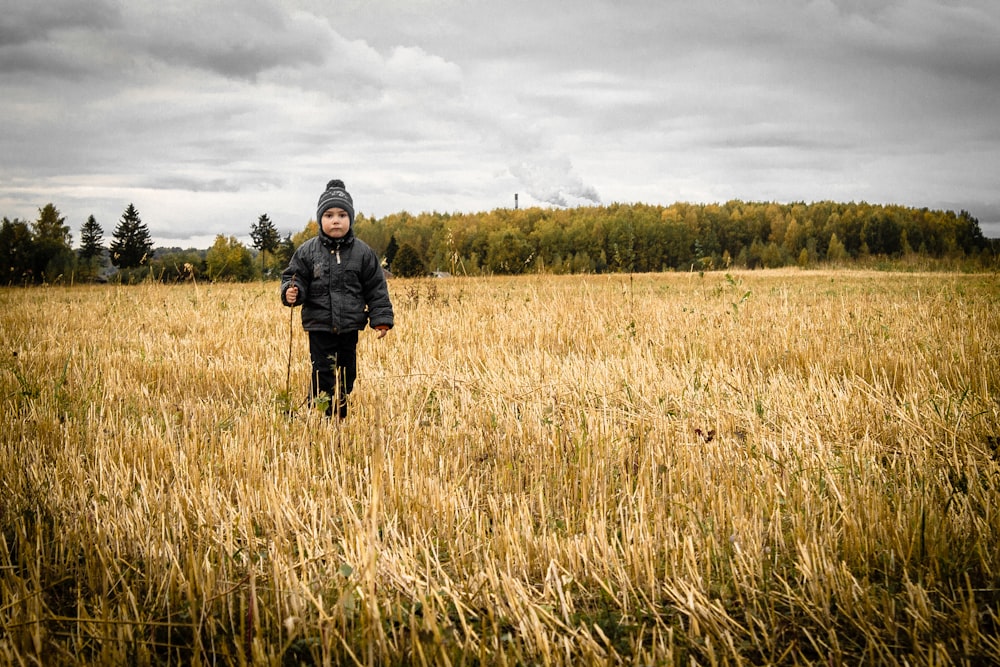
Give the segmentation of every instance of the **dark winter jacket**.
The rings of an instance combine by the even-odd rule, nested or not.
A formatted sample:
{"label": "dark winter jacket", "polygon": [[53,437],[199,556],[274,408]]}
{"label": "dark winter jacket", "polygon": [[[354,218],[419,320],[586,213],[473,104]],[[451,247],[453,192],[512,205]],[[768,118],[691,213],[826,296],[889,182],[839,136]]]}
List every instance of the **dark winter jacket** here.
{"label": "dark winter jacket", "polygon": [[302,305],[302,322],[304,330],[342,333],[364,329],[367,323],[373,328],[381,326],[393,327],[394,318],[385,277],[375,252],[365,243],[355,237],[352,230],[342,239],[332,239],[320,230],[319,235],[304,242],[295,252],[288,266],[282,274],[281,297],[283,304],[288,305],[285,295],[294,280],[300,291],[295,305]]}

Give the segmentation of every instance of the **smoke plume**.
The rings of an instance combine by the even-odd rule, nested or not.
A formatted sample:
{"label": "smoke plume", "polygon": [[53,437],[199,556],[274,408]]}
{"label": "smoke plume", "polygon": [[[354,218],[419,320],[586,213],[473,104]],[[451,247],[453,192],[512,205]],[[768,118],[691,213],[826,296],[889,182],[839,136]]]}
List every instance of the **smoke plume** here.
{"label": "smoke plume", "polygon": [[569,160],[564,158],[551,158],[538,160],[518,162],[510,167],[510,172],[519,181],[530,196],[539,201],[562,207],[569,207],[576,200],[585,200],[591,203],[601,204],[600,197],[595,188],[584,183],[582,179],[575,173]]}

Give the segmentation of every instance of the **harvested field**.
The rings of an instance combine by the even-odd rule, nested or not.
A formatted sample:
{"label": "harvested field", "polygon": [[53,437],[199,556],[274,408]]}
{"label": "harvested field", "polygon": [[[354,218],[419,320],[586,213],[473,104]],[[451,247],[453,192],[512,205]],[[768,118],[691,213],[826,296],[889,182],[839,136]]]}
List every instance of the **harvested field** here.
{"label": "harvested field", "polygon": [[277,300],[277,284],[0,289],[0,662],[11,664],[542,664],[979,664],[1000,662],[1000,287],[997,276],[796,271],[389,281],[398,324],[385,340],[362,334],[357,385],[347,421],[330,423],[303,405],[309,375],[306,335]]}

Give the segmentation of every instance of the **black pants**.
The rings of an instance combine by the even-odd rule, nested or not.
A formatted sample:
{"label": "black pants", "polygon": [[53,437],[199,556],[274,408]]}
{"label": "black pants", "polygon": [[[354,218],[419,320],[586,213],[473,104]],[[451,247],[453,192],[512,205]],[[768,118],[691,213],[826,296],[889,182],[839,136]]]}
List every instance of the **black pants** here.
{"label": "black pants", "polygon": [[337,413],[341,419],[347,416],[347,398],[353,388],[357,373],[357,351],[358,331],[339,334],[309,331],[309,342],[312,371],[310,398],[312,404],[325,395],[330,401],[326,410],[326,416],[333,416],[334,403],[337,403]]}

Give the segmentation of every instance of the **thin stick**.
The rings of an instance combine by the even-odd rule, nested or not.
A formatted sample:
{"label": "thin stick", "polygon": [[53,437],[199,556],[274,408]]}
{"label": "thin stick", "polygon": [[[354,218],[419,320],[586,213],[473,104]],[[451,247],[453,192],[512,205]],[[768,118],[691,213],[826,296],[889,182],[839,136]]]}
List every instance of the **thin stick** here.
{"label": "thin stick", "polygon": [[[290,374],[292,355],[293,332],[294,330],[293,324],[294,316],[294,305],[288,310],[290,311],[289,324],[289,336],[288,353],[286,373],[286,390],[285,395],[288,402],[289,412],[291,412],[290,378]],[[292,286],[296,286],[296,274],[293,274],[292,282]],[[296,298],[296,303],[299,301]]]}

